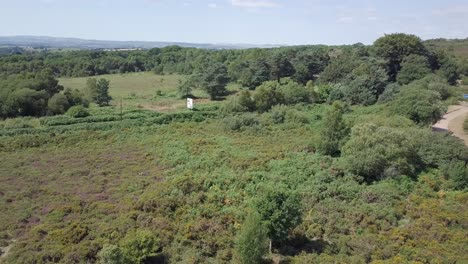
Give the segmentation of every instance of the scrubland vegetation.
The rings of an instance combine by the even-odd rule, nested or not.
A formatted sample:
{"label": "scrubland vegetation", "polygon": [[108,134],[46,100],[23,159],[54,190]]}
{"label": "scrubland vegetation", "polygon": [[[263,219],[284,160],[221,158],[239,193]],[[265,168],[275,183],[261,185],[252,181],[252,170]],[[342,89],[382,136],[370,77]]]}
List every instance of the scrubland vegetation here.
{"label": "scrubland vegetation", "polygon": [[[143,51],[119,52],[81,51],[0,56],[0,96],[2,121],[0,127],[0,250],[4,252],[0,261],[8,263],[467,263],[468,227],[468,149],[462,141],[445,132],[433,132],[429,126],[442,116],[448,105],[457,103],[468,89],[456,83],[467,75],[465,59],[410,35],[394,34],[382,37],[371,46],[358,45],[333,47],[313,46],[218,51],[173,47]],[[198,98],[194,111],[183,109],[187,96]]]}

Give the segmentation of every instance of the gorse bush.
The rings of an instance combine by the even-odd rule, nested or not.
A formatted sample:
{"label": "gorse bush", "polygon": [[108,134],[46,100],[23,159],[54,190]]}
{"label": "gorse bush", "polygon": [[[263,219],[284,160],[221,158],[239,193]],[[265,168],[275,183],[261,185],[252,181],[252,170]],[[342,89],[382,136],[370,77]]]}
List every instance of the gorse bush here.
{"label": "gorse bush", "polygon": [[392,102],[390,102],[390,106],[393,112],[407,117],[417,123],[423,125],[429,125],[439,120],[445,111],[446,107],[442,104],[439,92],[413,88],[406,89],[402,88],[402,90]]}
{"label": "gorse bush", "polygon": [[411,176],[415,174],[418,163],[418,159],[415,148],[407,137],[405,131],[384,127],[379,127],[373,124],[367,124],[359,126],[353,128],[349,141],[343,146],[342,153],[348,169],[356,174],[364,176],[367,181],[403,175]]}
{"label": "gorse bush", "polygon": [[256,114],[243,114],[241,115],[226,117],[222,120],[223,128],[227,131],[242,131],[248,128],[256,128],[260,126],[260,122]]}
{"label": "gorse bush", "polygon": [[66,114],[71,117],[76,118],[81,118],[86,117],[90,115],[87,109],[82,106],[72,106],[67,112]]}

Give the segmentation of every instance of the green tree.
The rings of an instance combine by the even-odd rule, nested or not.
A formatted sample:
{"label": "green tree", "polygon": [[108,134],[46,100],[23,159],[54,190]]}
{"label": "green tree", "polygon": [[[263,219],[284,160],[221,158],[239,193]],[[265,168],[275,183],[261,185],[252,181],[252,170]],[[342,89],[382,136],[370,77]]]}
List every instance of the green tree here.
{"label": "green tree", "polygon": [[402,90],[390,104],[392,111],[397,114],[403,115],[417,123],[423,125],[429,125],[440,119],[444,113],[446,108],[442,102],[439,92],[415,88],[407,88],[403,87]]}
{"label": "green tree", "polygon": [[267,230],[263,223],[260,214],[255,211],[248,215],[242,226],[242,227],[236,241],[236,251],[242,264],[257,264],[262,262],[263,257],[267,254],[268,250],[268,237]]}
{"label": "green tree", "polygon": [[201,75],[201,85],[210,96],[212,100],[218,97],[226,94],[226,86],[229,81],[227,69],[222,63],[215,63],[210,65],[206,71]]}
{"label": "green tree", "polygon": [[330,60],[330,62],[324,69],[320,74],[319,80],[321,84],[333,83],[337,83],[341,82],[346,79],[349,74],[361,64],[362,60],[349,50],[346,50]]}
{"label": "green tree", "polygon": [[284,101],[282,94],[278,91],[280,84],[274,81],[267,81],[258,87],[254,96],[254,100],[257,111],[262,112],[266,112],[271,109],[272,106],[283,103]]}
{"label": "green tree", "polygon": [[349,141],[343,146],[342,155],[345,161],[347,168],[352,172],[365,177],[366,180],[370,181],[387,177],[392,177],[402,175],[414,175],[416,166],[418,165],[418,161],[415,148],[404,132],[397,129],[385,127],[380,127],[371,123],[366,124],[357,126],[353,128]]}
{"label": "green tree", "polygon": [[401,69],[397,76],[397,80],[399,84],[403,85],[411,83],[413,81],[418,80],[423,78],[427,75],[431,73],[430,65],[427,57],[419,55],[411,54],[403,59],[401,65]]}
{"label": "green tree", "polygon": [[255,102],[253,101],[251,93],[247,90],[242,90],[235,96],[233,96],[228,99],[223,105],[221,109],[223,113],[228,113],[245,112],[254,111],[255,109]]}
{"label": "green tree", "polygon": [[339,155],[341,147],[349,133],[349,129],[345,123],[343,119],[343,115],[345,111],[343,103],[337,101],[333,103],[331,109],[327,110],[325,114],[324,123],[322,130],[320,132],[320,142],[318,148],[321,153],[328,155]]}
{"label": "green tree", "polygon": [[244,86],[250,89],[254,89],[261,84],[266,81],[270,80],[270,72],[269,65],[263,60],[255,60],[251,61],[241,69],[241,73],[239,77],[239,83]]}
{"label": "green tree", "polygon": [[374,48],[376,55],[384,59],[387,63],[387,67],[389,75],[391,81],[396,80],[397,73],[401,70],[401,64],[404,58],[412,54],[419,55],[427,56],[428,52],[420,38],[414,35],[411,35],[400,33],[386,35],[378,39],[374,43]]}
{"label": "green tree", "polygon": [[69,116],[76,118],[81,118],[86,117],[90,115],[87,109],[81,105],[78,105],[70,107],[66,113]]}
{"label": "green tree", "polygon": [[129,260],[125,257],[122,251],[122,249],[117,246],[113,245],[104,245],[104,246],[98,254],[99,263],[102,264],[124,264],[128,263]]}
{"label": "green tree", "polygon": [[323,71],[327,65],[329,60],[329,57],[326,50],[322,49],[311,51],[307,50],[299,52],[296,56],[292,61],[292,64],[294,68],[294,72],[293,79],[301,84],[305,84],[309,81],[315,79],[317,75]]}
{"label": "green tree", "polygon": [[270,70],[272,78],[278,82],[279,82],[281,78],[291,76],[294,72],[294,68],[289,60],[288,55],[284,52],[279,51],[275,53],[269,58],[268,64],[270,69]]}
{"label": "green tree", "polygon": [[289,231],[300,223],[301,219],[301,202],[297,194],[285,188],[278,187],[276,188],[267,188],[264,193],[260,194],[258,199],[255,202],[255,207],[261,216],[263,222],[267,229],[268,236],[274,243],[283,243],[287,240]]}
{"label": "green tree", "polygon": [[96,79],[92,78],[87,80],[87,96],[94,102],[100,106],[108,106],[112,98],[109,94],[109,86],[110,82],[107,80],[103,78],[99,79]]}
{"label": "green tree", "polygon": [[179,81],[179,84],[177,88],[180,98],[184,99],[190,97],[191,97],[193,86],[192,82],[190,80],[186,80],[184,81]]}
{"label": "green tree", "polygon": [[460,77],[460,70],[458,66],[457,61],[452,57],[448,56],[441,61],[441,65],[439,70],[442,76],[444,76],[447,80],[447,82],[451,85],[455,85],[457,81]]}
{"label": "green tree", "polygon": [[313,101],[313,90],[309,88],[309,89],[298,83],[289,78],[285,78],[281,80],[281,84],[279,87],[279,91],[282,95],[285,104],[289,104],[292,105],[300,103],[309,103]]}
{"label": "green tree", "polygon": [[136,230],[138,231],[128,233],[122,240],[120,243],[120,247],[125,257],[129,259],[133,263],[142,263],[149,257],[153,257],[157,255],[160,249],[159,242],[158,240],[152,232],[145,230]]}
{"label": "green tree", "polygon": [[64,95],[64,94],[58,93],[54,95],[48,100],[48,109],[49,113],[54,115],[57,114],[63,114],[67,111],[70,106],[67,96]]}
{"label": "green tree", "polygon": [[67,98],[67,99],[70,104],[70,106],[81,105],[85,107],[87,107],[89,106],[89,102],[85,97],[84,93],[81,91],[77,89],[74,89],[66,88],[64,92],[64,94]]}

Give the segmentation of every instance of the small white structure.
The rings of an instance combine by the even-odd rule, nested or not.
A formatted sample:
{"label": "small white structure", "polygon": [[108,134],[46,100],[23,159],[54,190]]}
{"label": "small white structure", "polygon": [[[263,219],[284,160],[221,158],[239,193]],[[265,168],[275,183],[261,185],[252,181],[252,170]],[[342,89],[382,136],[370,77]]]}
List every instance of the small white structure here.
{"label": "small white structure", "polygon": [[193,110],[194,107],[193,100],[192,98],[187,98],[187,108],[191,110]]}

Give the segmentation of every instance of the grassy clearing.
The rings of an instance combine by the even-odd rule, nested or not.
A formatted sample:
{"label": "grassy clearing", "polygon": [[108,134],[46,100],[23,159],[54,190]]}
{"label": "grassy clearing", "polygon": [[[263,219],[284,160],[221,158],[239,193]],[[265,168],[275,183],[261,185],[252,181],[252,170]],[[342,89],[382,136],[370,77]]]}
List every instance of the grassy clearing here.
{"label": "grassy clearing", "polygon": [[[179,75],[156,75],[150,72],[140,72],[138,73],[116,74],[98,76],[101,78],[107,78],[110,82],[110,95],[114,98],[112,105],[119,105],[122,98],[124,108],[142,108],[155,111],[160,111],[164,112],[178,110],[185,108],[185,100],[179,98],[177,88],[180,82],[184,80],[187,76]],[[79,78],[63,78],[59,79],[61,86],[62,84],[65,88],[82,89],[86,88],[86,82],[90,77],[81,77]],[[195,103],[207,103],[207,94],[203,91],[199,90],[195,90],[193,95],[202,99]]]}

